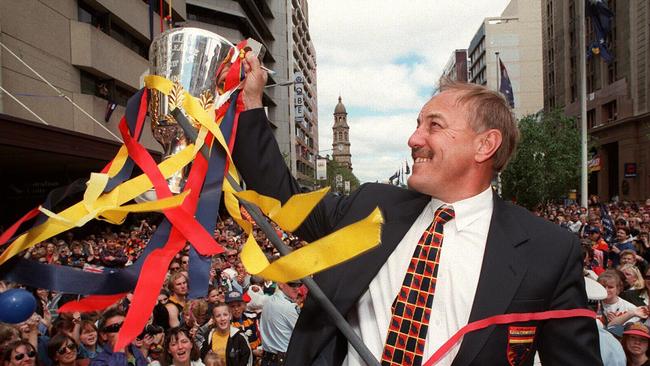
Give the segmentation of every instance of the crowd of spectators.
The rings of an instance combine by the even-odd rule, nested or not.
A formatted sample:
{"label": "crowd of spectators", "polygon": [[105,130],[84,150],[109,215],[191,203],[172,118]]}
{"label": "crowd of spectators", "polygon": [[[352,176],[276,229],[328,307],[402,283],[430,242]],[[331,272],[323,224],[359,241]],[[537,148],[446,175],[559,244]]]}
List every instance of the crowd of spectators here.
{"label": "crowd of spectators", "polygon": [[[247,237],[231,218],[219,218],[214,233],[215,240],[226,249],[223,254],[212,257],[208,294],[204,298],[188,299],[190,258],[187,245],[170,263],[165,282],[149,320],[139,336],[126,349],[114,350],[116,336],[128,310],[130,295],[103,312],[57,314],[56,309],[74,296],[52,293],[43,289],[29,289],[37,300],[37,310],[30,319],[20,324],[0,324],[0,352],[6,365],[31,364],[48,365],[146,365],[281,365],[301,305],[307,295],[306,289],[298,283],[280,284],[249,275],[241,262],[240,254]],[[588,208],[581,208],[576,203],[542,205],[535,211],[537,215],[554,222],[576,235],[583,248],[585,273],[597,280],[607,291],[608,297],[597,303],[600,326],[616,339],[621,366],[632,360],[644,360],[650,338],[648,323],[650,295],[650,244],[647,239],[650,228],[650,202],[600,202],[593,197]],[[69,232],[38,244],[24,253],[25,257],[47,264],[71,266],[83,269],[121,268],[133,264],[140,256],[156,228],[157,217],[140,217],[122,226],[98,225],[89,230]],[[271,261],[279,256],[261,229],[255,227],[253,236]],[[278,229],[276,233],[287,245],[297,248],[304,245],[299,239]],[[1,290],[19,285],[0,281]]]}
{"label": "crowd of spectators", "polygon": [[650,243],[648,239],[650,230],[650,199],[642,202],[600,202],[597,196],[592,196],[586,209],[574,203],[541,205],[534,211],[537,215],[554,222],[574,234],[580,242],[583,252],[585,276],[597,281],[605,289],[606,298],[590,302],[598,315],[597,322],[604,334],[600,332],[601,352],[606,365],[650,365],[648,343],[650,339],[649,325],[650,285]]}
{"label": "crowd of spectators", "polygon": [[[37,300],[37,310],[29,320],[19,324],[0,324],[0,354],[6,364],[73,365],[202,365],[277,365],[283,359],[292,329],[307,291],[300,283],[280,284],[249,275],[241,262],[240,252],[247,237],[231,218],[219,218],[214,233],[214,239],[226,249],[222,254],[212,257],[208,295],[197,299],[188,299],[190,258],[188,245],[170,262],[164,285],[149,320],[139,336],[126,349],[114,350],[116,337],[129,306],[131,294],[102,312],[78,313],[57,313],[57,308],[78,297],[68,294],[57,294],[44,289],[29,289]],[[101,271],[108,268],[125,268],[137,261],[155,230],[159,216],[141,216],[121,226],[98,224],[84,230],[71,231],[38,244],[23,253],[25,258],[47,264],[77,267],[84,270]],[[264,233],[256,227],[253,236],[271,261],[279,255]],[[264,325],[262,319],[264,304],[274,297],[280,298],[280,304],[289,306],[277,308]],[[303,244],[299,239],[276,228],[276,233],[289,247],[298,248]],[[0,281],[0,292],[20,285],[13,283]],[[273,352],[262,343],[265,338],[273,344]]]}

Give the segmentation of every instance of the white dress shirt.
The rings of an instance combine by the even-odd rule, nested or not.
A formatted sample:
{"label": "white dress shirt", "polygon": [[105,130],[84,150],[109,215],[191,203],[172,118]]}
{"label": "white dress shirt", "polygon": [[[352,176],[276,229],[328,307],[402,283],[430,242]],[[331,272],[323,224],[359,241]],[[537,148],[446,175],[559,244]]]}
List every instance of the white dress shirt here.
{"label": "white dress shirt", "polygon": [[[488,188],[480,194],[464,200],[451,203],[455,213],[455,218],[444,225],[444,234],[436,287],[423,358],[424,362],[458,330],[468,322],[481,270],[486,242],[493,209],[492,189]],[[348,317],[350,324],[376,358],[380,361],[392,315],[391,307],[402,285],[408,266],[420,237],[433,220],[435,212],[444,202],[433,198],[422,212],[377,274]],[[362,360],[352,346],[348,343],[348,353],[343,365],[351,366],[364,365]],[[437,365],[450,365],[458,351],[460,341]]]}

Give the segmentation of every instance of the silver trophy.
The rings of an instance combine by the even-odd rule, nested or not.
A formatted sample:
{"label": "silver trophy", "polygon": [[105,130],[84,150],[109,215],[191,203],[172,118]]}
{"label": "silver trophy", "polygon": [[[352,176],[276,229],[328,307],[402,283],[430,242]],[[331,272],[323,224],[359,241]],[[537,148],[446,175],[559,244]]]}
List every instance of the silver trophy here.
{"label": "silver trophy", "polygon": [[[153,136],[163,147],[163,159],[170,157],[184,149],[189,143],[183,131],[170,112],[177,108],[198,128],[198,122],[186,113],[182,107],[185,92],[199,99],[201,106],[212,113],[227,99],[230,93],[224,87],[227,73],[231,65],[239,55],[239,51],[231,42],[216,34],[199,28],[178,28],[164,32],[154,39],[150,48],[149,58],[151,65],[151,73],[165,78],[173,82],[173,87],[169,96],[152,89],[149,104],[149,113]],[[182,191],[189,170],[186,166],[167,180],[171,192],[177,194]],[[247,48],[261,55],[264,50],[260,43],[249,39],[248,43],[252,46]],[[151,190],[138,197],[137,201],[150,201],[156,199],[155,191]]]}

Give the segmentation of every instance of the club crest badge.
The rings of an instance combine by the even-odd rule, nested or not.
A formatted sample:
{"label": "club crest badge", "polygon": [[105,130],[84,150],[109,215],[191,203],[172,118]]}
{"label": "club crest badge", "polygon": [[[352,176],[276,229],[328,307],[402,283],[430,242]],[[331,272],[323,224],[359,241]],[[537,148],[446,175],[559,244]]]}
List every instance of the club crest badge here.
{"label": "club crest badge", "polygon": [[514,366],[522,365],[524,361],[528,360],[531,355],[533,348],[534,339],[536,331],[536,327],[534,326],[523,327],[513,326],[508,326],[508,335],[507,356],[509,365]]}

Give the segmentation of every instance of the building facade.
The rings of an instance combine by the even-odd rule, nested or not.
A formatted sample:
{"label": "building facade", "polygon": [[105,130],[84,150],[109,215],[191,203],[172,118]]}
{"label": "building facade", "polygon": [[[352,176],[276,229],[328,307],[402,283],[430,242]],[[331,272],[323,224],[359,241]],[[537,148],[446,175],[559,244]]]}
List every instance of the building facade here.
{"label": "building facade", "polygon": [[[608,49],[615,60],[608,64],[599,57],[593,57],[587,60],[586,68],[587,106],[587,124],[591,142],[590,154],[594,164],[590,167],[589,184],[589,194],[597,194],[606,201],[615,197],[627,200],[643,200],[650,197],[650,109],[650,78],[650,56],[648,52],[650,45],[650,4],[644,1],[610,0],[606,2],[615,15],[611,31],[607,38]],[[578,1],[543,0],[542,7],[544,58],[544,83],[545,95],[544,106],[546,110],[563,109],[566,115],[580,117],[580,87],[578,41]],[[587,45],[595,37],[589,19],[586,23]]]}
{"label": "building facade", "polygon": [[303,83],[297,83],[293,90],[292,104],[293,136],[293,150],[292,160],[295,164],[295,171],[294,175],[303,186],[313,188],[315,184],[316,164],[319,149],[318,128],[317,81],[316,72],[316,56],[309,30],[309,17],[308,4],[306,0],[291,0],[290,38],[289,42],[291,59],[290,66],[290,73],[296,82],[300,77]]}
{"label": "building facade", "polygon": [[338,102],[335,108],[333,116],[334,116],[333,133],[333,143],[332,147],[333,151],[332,157],[335,162],[344,167],[352,171],[351,154],[350,149],[349,130],[349,126],[347,122],[347,114],[346,109],[342,102],[342,98],[339,96]]}
{"label": "building facade", "polygon": [[526,115],[539,112],[543,107],[542,56],[541,13],[540,3],[536,1],[518,0],[512,0],[500,16],[485,19],[471,41],[467,51],[469,59],[468,74],[468,80],[473,83],[484,85],[492,89],[498,90],[500,75],[499,76],[498,58],[503,62],[508,72],[512,85],[515,103],[514,112],[518,119]]}
{"label": "building facade", "polygon": [[440,82],[444,80],[467,82],[468,80],[467,57],[467,49],[456,49],[451,55],[443,70],[442,74],[440,78]]}
{"label": "building facade", "polygon": [[[29,65],[96,120],[92,120],[50,88],[7,50],[0,48],[0,84],[50,125],[45,125],[6,94],[0,92],[0,121],[12,134],[0,138],[0,172],[14,177],[11,182],[0,183],[0,189],[17,192],[14,198],[0,198],[0,219],[22,212],[7,201],[28,204],[42,202],[44,191],[33,187],[64,185],[77,178],[87,177],[89,172],[100,170],[114,154],[106,154],[107,150],[117,149],[121,143],[104,128],[119,136],[118,125],[128,98],[142,86],[142,77],[149,73],[148,51],[151,39],[160,33],[158,1],[154,1],[153,25],[149,23],[149,2],[138,0],[62,0],[58,1],[34,0],[0,0],[0,41],[23,61]],[[294,55],[302,57],[297,63],[310,82],[308,107],[313,114],[306,129],[311,133],[307,145],[312,153],[311,170],[315,166],[314,153],[318,148],[315,94],[315,56],[308,33],[308,24],[300,23],[300,35],[308,39],[299,38],[300,47],[290,48],[294,41],[294,18],[300,16],[306,19],[306,3],[286,0],[251,1],[247,0],[177,0],[163,2],[162,14],[170,15],[174,27],[200,27],[219,34],[234,43],[250,37],[262,43],[267,50],[263,58],[264,65],[276,72],[269,79],[269,85],[292,80],[295,69]],[[276,138],[293,174],[299,176],[295,122],[292,118],[294,104],[292,87],[266,88],[263,101]],[[147,127],[140,142],[154,152],[162,150]],[[105,119],[109,100],[118,103],[110,118]],[[25,164],[15,160],[14,156],[26,156]],[[74,141],[74,145],[61,146],[64,141]],[[23,192],[35,192],[25,197]],[[32,172],[43,172],[36,177]],[[302,171],[310,175],[309,168]],[[101,144],[101,153],[96,151]]]}

